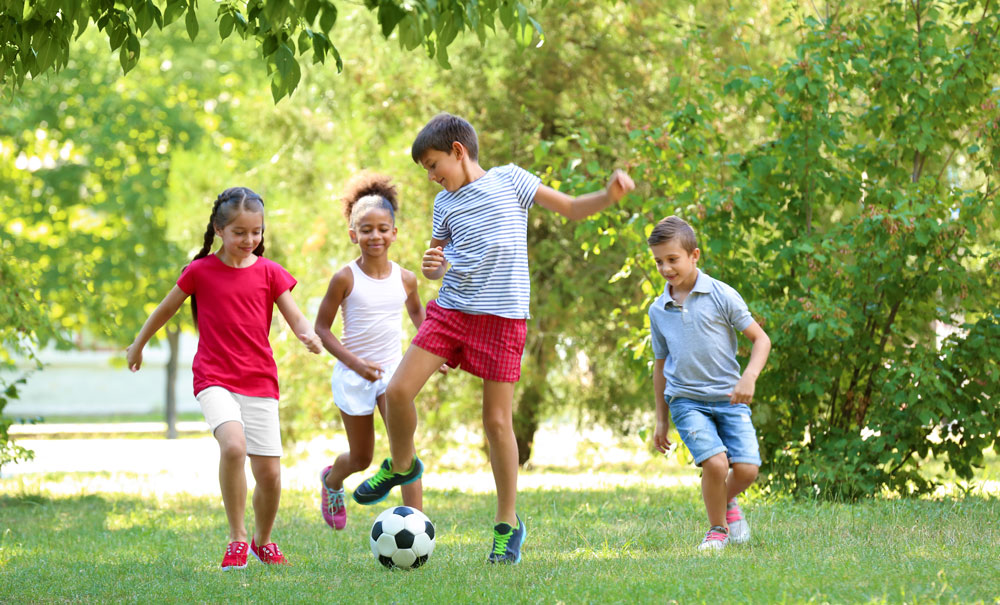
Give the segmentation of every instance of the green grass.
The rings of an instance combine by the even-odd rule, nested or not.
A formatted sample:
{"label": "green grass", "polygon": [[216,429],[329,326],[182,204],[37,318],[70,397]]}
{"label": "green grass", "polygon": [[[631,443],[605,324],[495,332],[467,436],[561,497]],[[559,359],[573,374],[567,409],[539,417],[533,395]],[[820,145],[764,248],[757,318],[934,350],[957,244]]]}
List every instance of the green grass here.
{"label": "green grass", "polygon": [[412,571],[386,571],[372,559],[366,534],[377,512],[398,502],[398,495],[369,509],[350,504],[348,529],[334,533],[319,518],[316,492],[285,491],[274,536],[294,564],[286,568],[266,568],[253,559],[246,570],[224,573],[217,568],[225,546],[225,521],[219,498],[175,495],[160,498],[108,493],[59,496],[44,486],[74,480],[74,476],[0,480],[0,602],[240,602],[513,603],[812,602],[996,602],[1000,597],[1000,558],[997,551],[1000,498],[973,495],[959,500],[880,500],[854,504],[750,500],[744,507],[755,534],[749,544],[705,555],[693,550],[706,526],[698,488],[634,487],[611,490],[527,490],[520,493],[519,508],[529,528],[523,563],[515,567],[486,566],[494,496],[453,491],[427,491],[424,502],[437,530],[436,550],[425,567]]}

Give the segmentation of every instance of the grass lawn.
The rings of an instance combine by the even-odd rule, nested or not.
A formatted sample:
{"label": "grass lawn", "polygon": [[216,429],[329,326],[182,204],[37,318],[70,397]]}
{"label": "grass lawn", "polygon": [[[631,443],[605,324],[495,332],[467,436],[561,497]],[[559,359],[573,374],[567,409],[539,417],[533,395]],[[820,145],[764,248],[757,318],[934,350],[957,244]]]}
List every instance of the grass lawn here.
{"label": "grass lawn", "polygon": [[[524,489],[518,507],[529,529],[522,565],[499,568],[485,564],[494,504],[492,494],[427,489],[424,502],[437,530],[436,549],[426,566],[414,571],[386,571],[369,552],[367,533],[376,513],[399,502],[397,494],[369,509],[349,503],[348,529],[338,533],[327,528],[319,516],[316,491],[285,490],[274,536],[294,565],[269,569],[252,559],[246,570],[223,573],[218,567],[225,545],[225,519],[219,498],[180,494],[144,496],[127,493],[86,493],[86,475],[0,479],[0,602],[266,602],[482,603],[845,602],[997,602],[1000,598],[1000,498],[979,495],[943,500],[882,500],[853,504],[750,500],[743,506],[754,532],[750,543],[711,555],[693,550],[707,527],[697,486],[655,487],[641,485],[614,489]],[[81,481],[77,496],[46,489],[47,482]]]}

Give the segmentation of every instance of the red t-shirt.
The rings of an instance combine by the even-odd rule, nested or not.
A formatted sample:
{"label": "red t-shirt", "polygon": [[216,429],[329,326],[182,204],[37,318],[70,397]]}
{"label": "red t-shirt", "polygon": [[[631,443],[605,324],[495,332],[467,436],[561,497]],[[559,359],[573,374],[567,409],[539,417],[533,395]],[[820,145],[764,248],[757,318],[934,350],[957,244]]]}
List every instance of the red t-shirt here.
{"label": "red t-shirt", "polygon": [[199,342],[192,366],[194,394],[210,386],[220,386],[232,392],[248,396],[278,398],[279,391],[276,366],[268,338],[274,304],[278,297],[295,286],[296,281],[280,264],[260,256],[253,265],[243,268],[230,267],[212,254],[188,264],[177,282],[181,290],[197,297]]}

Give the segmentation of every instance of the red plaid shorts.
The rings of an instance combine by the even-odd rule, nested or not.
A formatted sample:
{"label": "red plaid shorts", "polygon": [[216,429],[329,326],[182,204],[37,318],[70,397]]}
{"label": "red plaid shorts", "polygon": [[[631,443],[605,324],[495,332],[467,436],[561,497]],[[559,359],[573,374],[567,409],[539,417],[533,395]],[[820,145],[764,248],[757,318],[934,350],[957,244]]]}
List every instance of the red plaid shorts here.
{"label": "red plaid shorts", "polygon": [[506,318],[487,314],[479,315],[443,308],[433,300],[427,304],[425,320],[420,326],[412,344],[444,359],[450,367],[460,367],[470,373],[485,380],[500,382],[517,382],[520,377],[521,360],[526,339],[526,320]]}

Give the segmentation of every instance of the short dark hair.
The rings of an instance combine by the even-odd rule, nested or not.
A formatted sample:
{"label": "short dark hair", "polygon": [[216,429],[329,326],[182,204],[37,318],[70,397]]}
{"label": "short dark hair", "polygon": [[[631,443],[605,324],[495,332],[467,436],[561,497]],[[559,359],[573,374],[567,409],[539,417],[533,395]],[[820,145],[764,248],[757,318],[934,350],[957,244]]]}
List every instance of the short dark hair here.
{"label": "short dark hair", "polygon": [[425,152],[431,149],[451,153],[453,142],[459,142],[465,147],[471,160],[478,161],[478,140],[476,132],[469,122],[460,117],[445,113],[439,113],[430,120],[419,132],[411,148],[411,155],[414,162],[419,164],[421,159]]}
{"label": "short dark hair", "polygon": [[694,231],[689,224],[679,217],[672,215],[660,220],[652,231],[647,241],[649,246],[653,246],[676,239],[686,252],[691,253],[698,247],[696,237]]}

